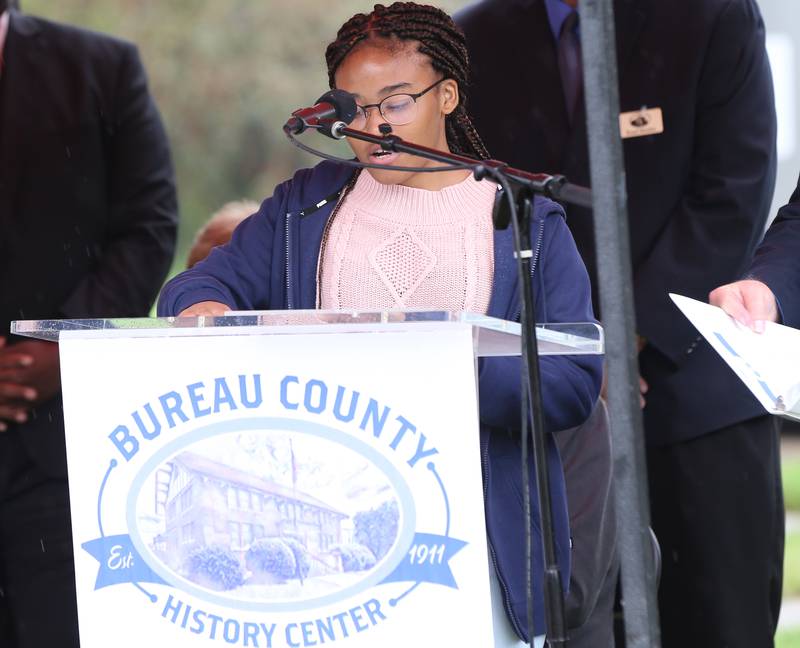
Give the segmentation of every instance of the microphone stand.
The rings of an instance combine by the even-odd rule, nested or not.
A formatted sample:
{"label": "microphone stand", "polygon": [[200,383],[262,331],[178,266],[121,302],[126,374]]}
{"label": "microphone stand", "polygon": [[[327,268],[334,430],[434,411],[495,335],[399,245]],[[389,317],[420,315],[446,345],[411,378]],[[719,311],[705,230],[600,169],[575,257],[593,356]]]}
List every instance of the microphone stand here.
{"label": "microphone stand", "polygon": [[[510,223],[519,230],[519,248],[514,252],[522,265],[521,280],[522,307],[520,311],[524,393],[531,408],[532,438],[538,500],[541,522],[544,564],[544,581],[543,586],[548,645],[552,648],[566,646],[566,627],[564,605],[564,591],[556,558],[544,425],[544,420],[531,272],[535,260],[530,237],[534,196],[539,194],[561,201],[591,207],[591,189],[568,183],[564,176],[532,173],[513,168],[498,160],[480,160],[407,142],[389,132],[379,136],[348,128],[343,121],[321,120],[315,126],[336,139],[347,137],[379,145],[386,151],[407,153],[423,158],[472,170],[477,181],[489,176],[497,181],[507,193],[508,209],[496,208],[493,219],[495,229],[506,229]],[[527,523],[527,576],[528,592],[531,597],[530,509],[527,465],[523,466],[523,476]],[[523,417],[522,428],[523,461],[527,462],[527,417]],[[532,609],[529,597],[529,631],[533,647]]]}

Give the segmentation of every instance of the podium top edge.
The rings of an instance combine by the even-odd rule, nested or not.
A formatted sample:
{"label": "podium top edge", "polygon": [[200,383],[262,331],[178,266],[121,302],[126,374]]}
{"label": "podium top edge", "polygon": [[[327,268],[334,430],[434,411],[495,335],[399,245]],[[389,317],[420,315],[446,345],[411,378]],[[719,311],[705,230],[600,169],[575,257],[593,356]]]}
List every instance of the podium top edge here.
{"label": "podium top edge", "polygon": [[393,310],[280,310],[230,311],[221,316],[103,318],[22,320],[12,321],[10,333],[17,335],[27,335],[48,331],[82,331],[116,329],[138,330],[157,329],[192,329],[222,327],[253,326],[271,327],[300,325],[365,324],[428,322],[456,322],[474,325],[489,325],[496,326],[502,323],[511,327],[520,327],[518,323],[469,312],[457,312],[423,309]]}
{"label": "podium top edge", "polygon": [[[293,310],[289,311],[233,311],[220,316],[149,318],[112,318],[25,320],[12,321],[10,333],[16,335],[58,342],[64,334],[68,338],[173,337],[231,335],[321,334],[351,332],[406,331],[424,331],[432,327],[440,330],[448,325],[466,325],[492,335],[512,339],[521,337],[520,323],[473,313],[415,309],[408,310],[356,311]],[[584,353],[603,353],[603,329],[595,322],[578,323],[537,324],[537,339],[580,350]]]}

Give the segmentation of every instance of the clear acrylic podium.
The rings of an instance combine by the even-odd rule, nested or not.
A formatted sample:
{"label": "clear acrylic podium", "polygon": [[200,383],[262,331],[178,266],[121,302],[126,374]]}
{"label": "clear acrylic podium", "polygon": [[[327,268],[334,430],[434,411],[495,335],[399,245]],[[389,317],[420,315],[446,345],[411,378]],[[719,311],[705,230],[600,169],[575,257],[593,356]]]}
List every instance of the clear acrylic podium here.
{"label": "clear acrylic podium", "polygon": [[[477,381],[480,357],[520,355],[520,324],[472,314],[431,311],[334,312],[327,310],[231,313],[222,317],[18,321],[12,324],[12,334],[59,341],[81,641],[82,648],[219,645],[290,647],[336,643],[346,648],[372,646],[505,646],[493,622],[490,588],[480,459]],[[537,326],[540,355],[603,353],[602,330],[594,322]]]}
{"label": "clear acrylic podium", "polygon": [[[470,313],[425,310],[341,311],[297,310],[293,311],[269,311],[233,312],[221,317],[84,319],[62,320],[26,320],[12,322],[11,334],[58,342],[63,333],[84,337],[129,337],[218,335],[213,329],[223,327],[226,335],[284,335],[298,333],[325,334],[350,332],[367,333],[386,331],[420,331],[468,326],[472,328],[476,346],[476,357],[499,355],[520,355],[520,323]],[[540,355],[603,354],[604,347],[602,328],[594,322],[541,324],[536,327]]]}

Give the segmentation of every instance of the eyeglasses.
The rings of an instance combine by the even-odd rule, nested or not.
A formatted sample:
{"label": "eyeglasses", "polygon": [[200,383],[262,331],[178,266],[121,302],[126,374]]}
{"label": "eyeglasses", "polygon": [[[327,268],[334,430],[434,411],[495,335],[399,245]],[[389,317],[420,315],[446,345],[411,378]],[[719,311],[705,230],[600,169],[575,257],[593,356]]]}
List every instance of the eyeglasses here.
{"label": "eyeglasses", "polygon": [[438,80],[420,92],[412,94],[404,93],[389,95],[379,102],[362,106],[358,105],[356,114],[349,127],[359,130],[365,128],[371,109],[377,108],[381,116],[390,124],[399,126],[407,124],[413,121],[417,113],[417,100],[445,80],[446,77]]}

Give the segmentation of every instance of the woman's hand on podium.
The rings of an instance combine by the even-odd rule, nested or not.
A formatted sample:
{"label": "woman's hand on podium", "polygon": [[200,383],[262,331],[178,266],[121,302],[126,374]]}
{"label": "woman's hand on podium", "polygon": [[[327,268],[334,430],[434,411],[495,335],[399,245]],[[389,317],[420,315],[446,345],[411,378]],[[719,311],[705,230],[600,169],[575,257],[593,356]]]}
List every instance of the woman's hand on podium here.
{"label": "woman's hand on podium", "polygon": [[227,305],[219,302],[211,301],[205,301],[194,304],[188,308],[179,313],[178,317],[214,316],[221,316],[232,309]]}
{"label": "woman's hand on podium", "polygon": [[6,420],[24,424],[31,408],[55,396],[60,389],[60,377],[58,347],[57,343],[34,340],[29,340],[7,347],[5,338],[0,338],[0,431],[7,429]]}

